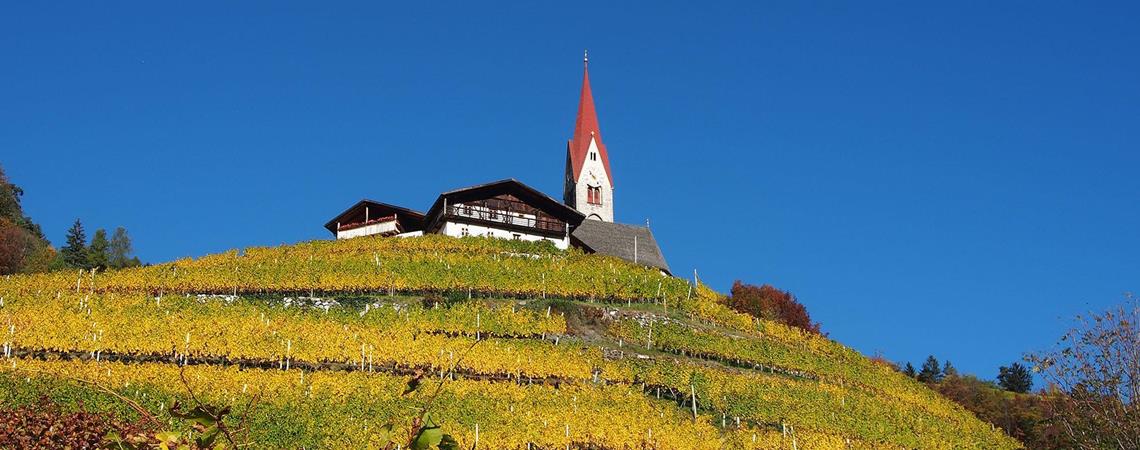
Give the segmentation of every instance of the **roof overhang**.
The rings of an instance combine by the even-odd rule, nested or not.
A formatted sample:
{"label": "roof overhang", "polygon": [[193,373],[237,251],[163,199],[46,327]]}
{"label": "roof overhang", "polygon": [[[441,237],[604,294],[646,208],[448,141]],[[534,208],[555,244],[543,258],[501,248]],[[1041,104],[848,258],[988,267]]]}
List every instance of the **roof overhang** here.
{"label": "roof overhang", "polygon": [[554,217],[567,223],[571,229],[581,223],[585,217],[582,213],[515,179],[511,178],[462,188],[441,193],[426,214],[425,230],[434,229],[443,211],[445,204],[453,204],[493,197],[502,194],[511,194],[520,200],[540,209]]}
{"label": "roof overhang", "polygon": [[370,208],[375,208],[376,213],[376,217],[394,213],[417,222],[422,222],[425,216],[423,213],[417,211],[402,207],[368,199],[362,199],[336,216],[324,225],[326,229],[335,235],[337,234],[337,224],[346,222],[346,218],[352,215],[360,209],[366,207]]}

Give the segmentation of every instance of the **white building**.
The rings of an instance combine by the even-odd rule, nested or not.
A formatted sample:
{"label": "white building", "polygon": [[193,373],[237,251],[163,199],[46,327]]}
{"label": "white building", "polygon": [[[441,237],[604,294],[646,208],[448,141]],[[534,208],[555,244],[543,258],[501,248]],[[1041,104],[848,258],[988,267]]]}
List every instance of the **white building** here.
{"label": "white building", "polygon": [[588,252],[613,256],[669,273],[669,268],[649,227],[614,223],[614,183],[607,150],[602,140],[586,66],[573,135],[567,144],[563,202],[558,201],[514,179],[502,180],[441,193],[426,214],[408,209],[369,200],[363,200],[328,222],[325,227],[339,239],[367,236],[413,236],[432,233],[458,237],[477,236],[530,241],[549,241],[562,250],[573,246]]}
{"label": "white building", "polygon": [[446,192],[440,195],[425,215],[424,232],[443,234],[456,237],[481,236],[530,241],[551,241],[557,248],[566,249],[570,247],[570,233],[584,218],[583,214],[514,179],[507,179]]}
{"label": "white building", "polygon": [[419,232],[423,227],[424,213],[397,206],[371,200],[363,199],[326,223],[324,227],[335,235],[336,239],[342,239],[372,235],[389,236]]}

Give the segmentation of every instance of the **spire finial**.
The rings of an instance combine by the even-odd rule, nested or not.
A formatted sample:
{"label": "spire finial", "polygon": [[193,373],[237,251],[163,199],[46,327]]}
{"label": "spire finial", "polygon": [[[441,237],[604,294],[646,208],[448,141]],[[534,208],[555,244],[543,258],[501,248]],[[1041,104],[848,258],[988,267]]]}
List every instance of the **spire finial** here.
{"label": "spire finial", "polygon": [[588,49],[587,49],[585,50],[584,51],[584,60],[583,58],[584,65],[588,65]]}

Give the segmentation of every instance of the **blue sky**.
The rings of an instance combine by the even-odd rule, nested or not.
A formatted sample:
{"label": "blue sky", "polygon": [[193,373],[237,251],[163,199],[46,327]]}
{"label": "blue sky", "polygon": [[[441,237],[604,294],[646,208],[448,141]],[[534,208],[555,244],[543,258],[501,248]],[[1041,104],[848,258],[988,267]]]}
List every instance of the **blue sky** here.
{"label": "blue sky", "polygon": [[1025,352],[1050,346],[1075,314],[1121,302],[1123,292],[1140,289],[1140,177],[1140,30],[1136,3],[978,2],[931,6],[911,2],[758,4],[585,3],[497,5],[433,2],[429,5],[196,2],[192,5],[21,2],[4,6],[0,27],[0,164],[26,192],[24,207],[58,245],[75,217],[91,228],[127,226],[141,258],[152,263],[255,245],[271,245],[328,237],[321,224],[362,196],[425,210],[441,190],[512,176],[557,196],[580,85],[582,49],[590,49],[592,85],[616,180],[616,216],[620,222],[650,223],[676,273],[700,277],[725,292],[735,278],[794,291],[833,337],[869,354],[918,363],[929,353],[952,360],[959,369],[989,377]]}

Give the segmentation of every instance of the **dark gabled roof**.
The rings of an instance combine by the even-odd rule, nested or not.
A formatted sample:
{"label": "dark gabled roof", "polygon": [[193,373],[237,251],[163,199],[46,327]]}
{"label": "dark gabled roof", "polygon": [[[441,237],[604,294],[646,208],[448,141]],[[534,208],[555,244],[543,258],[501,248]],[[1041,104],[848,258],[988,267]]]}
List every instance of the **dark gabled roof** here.
{"label": "dark gabled roof", "polygon": [[[667,273],[671,272],[659,247],[650,229],[645,227],[600,221],[590,219],[584,221],[572,232],[571,237],[575,244],[593,252],[617,257],[628,261],[647,266],[657,268]],[[635,253],[635,238],[636,240],[636,256]]]}
{"label": "dark gabled roof", "polygon": [[448,191],[440,194],[426,214],[425,230],[431,230],[442,212],[445,198],[448,204],[459,203],[492,197],[501,194],[511,194],[520,200],[544,211],[554,217],[567,223],[572,227],[583,221],[585,216],[576,210],[515,179],[510,178]]}
{"label": "dark gabled roof", "polygon": [[323,226],[335,235],[337,223],[342,222],[344,218],[363,206],[376,207],[381,211],[387,210],[397,213],[416,222],[423,222],[424,214],[417,211],[402,207],[368,199],[362,199],[336,216]]}

